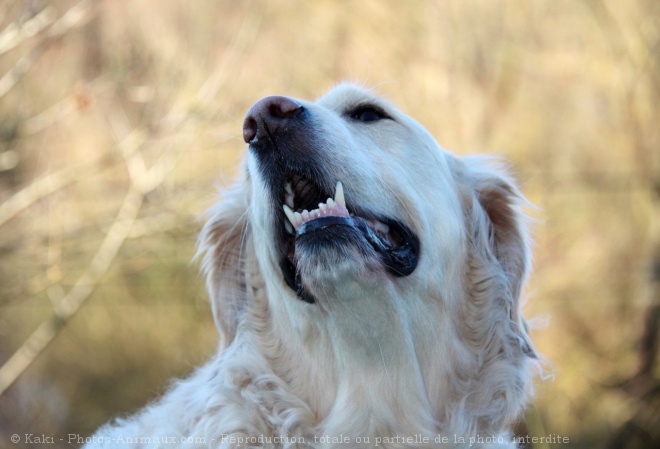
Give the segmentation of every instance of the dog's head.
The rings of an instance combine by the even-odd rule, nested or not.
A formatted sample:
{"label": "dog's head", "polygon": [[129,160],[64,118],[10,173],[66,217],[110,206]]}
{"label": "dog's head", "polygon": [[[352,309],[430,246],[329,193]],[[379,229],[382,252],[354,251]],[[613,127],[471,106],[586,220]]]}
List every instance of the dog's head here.
{"label": "dog's head", "polygon": [[413,352],[428,390],[454,389],[441,394],[460,397],[463,386],[446,379],[432,386],[428,376],[449,377],[460,371],[463,385],[481,377],[485,393],[475,394],[463,406],[478,409],[504,423],[519,411],[526,382],[512,373],[513,393],[507,382],[507,404],[515,394],[515,406],[498,405],[504,366],[519,372],[527,359],[534,356],[519,309],[519,299],[531,260],[528,236],[520,206],[525,202],[511,179],[491,160],[483,158],[459,158],[443,150],[422,126],[374,94],[352,85],[341,85],[315,102],[272,96],[256,102],[246,114],[242,135],[249,146],[244,177],[219,205],[202,235],[208,283],[217,322],[226,343],[232,340],[259,288],[283,327],[297,327],[303,321],[330,328],[362,357],[370,351],[355,348],[377,342],[379,357],[396,359],[398,353]]}

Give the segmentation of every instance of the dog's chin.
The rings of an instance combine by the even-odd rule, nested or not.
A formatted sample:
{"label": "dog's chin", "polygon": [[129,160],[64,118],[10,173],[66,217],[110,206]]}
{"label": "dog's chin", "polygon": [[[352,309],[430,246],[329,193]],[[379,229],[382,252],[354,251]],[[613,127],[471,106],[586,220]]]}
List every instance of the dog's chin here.
{"label": "dog's chin", "polygon": [[345,299],[350,299],[351,294],[360,291],[354,286],[359,285],[366,288],[384,275],[385,269],[378,254],[364,238],[359,230],[349,225],[334,225],[316,229],[299,234],[295,239],[295,276],[293,287],[300,298],[311,303],[324,300],[329,297],[341,297]]}

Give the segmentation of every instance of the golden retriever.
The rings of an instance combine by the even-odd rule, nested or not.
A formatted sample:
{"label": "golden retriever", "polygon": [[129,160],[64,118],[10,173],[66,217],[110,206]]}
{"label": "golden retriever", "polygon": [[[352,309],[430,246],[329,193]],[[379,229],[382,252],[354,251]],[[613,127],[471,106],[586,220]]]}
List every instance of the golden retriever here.
{"label": "golden retriever", "polygon": [[448,447],[494,448],[517,447],[509,430],[529,400],[536,356],[520,311],[520,298],[530,265],[530,240],[522,207],[526,203],[511,177],[490,157],[458,157],[443,150],[422,126],[370,91],[344,83],[313,103],[275,95],[258,101],[247,111],[242,134],[248,146],[243,176],[214,209],[200,236],[200,248],[215,320],[222,338],[217,356],[187,379],[176,383],[163,398],[130,418],[115,421],[88,438],[89,447],[137,447],[392,448]]}

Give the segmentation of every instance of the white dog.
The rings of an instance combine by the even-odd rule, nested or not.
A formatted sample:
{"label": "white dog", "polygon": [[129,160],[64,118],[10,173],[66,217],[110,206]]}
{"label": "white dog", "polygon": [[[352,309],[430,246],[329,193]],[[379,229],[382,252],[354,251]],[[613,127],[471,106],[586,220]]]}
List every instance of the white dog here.
{"label": "white dog", "polygon": [[493,448],[516,447],[509,430],[529,399],[535,354],[520,309],[520,297],[530,264],[530,242],[521,208],[525,202],[511,179],[488,158],[454,156],[441,149],[424,127],[369,92],[352,85],[340,85],[314,103],[283,97],[267,97],[254,104],[246,115],[243,132],[249,146],[244,176],[216,207],[201,234],[200,247],[215,319],[222,338],[218,355],[189,378],[175,384],[164,397],[135,416],[106,425],[87,441],[89,447],[135,447],[394,448],[449,447]]}

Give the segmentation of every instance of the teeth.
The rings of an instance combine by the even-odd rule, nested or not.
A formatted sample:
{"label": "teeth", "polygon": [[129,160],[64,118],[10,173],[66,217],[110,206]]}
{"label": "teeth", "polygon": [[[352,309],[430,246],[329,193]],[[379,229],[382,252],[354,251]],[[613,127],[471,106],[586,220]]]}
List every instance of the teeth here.
{"label": "teeth", "polygon": [[294,206],[294,193],[290,182],[285,183],[285,202],[292,210]]}
{"label": "teeth", "polygon": [[335,194],[334,201],[340,205],[344,207],[346,207],[343,185],[342,185],[341,181],[338,181],[336,185],[336,189]]}
{"label": "teeth", "polygon": [[346,210],[344,192],[342,182],[337,182],[334,198],[328,198],[325,203],[319,203],[317,209],[310,210],[304,210],[301,212],[294,212],[294,194],[290,183],[285,184],[285,203],[283,207],[286,217],[284,225],[287,233],[294,235],[299,227],[304,223],[317,218],[328,215],[348,216],[348,211]]}
{"label": "teeth", "polygon": [[285,204],[283,207],[285,213],[287,217],[291,224],[295,227],[296,221],[295,213],[292,210],[289,206]]}

